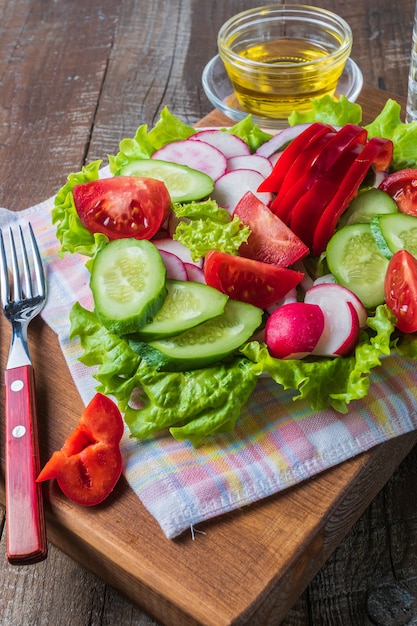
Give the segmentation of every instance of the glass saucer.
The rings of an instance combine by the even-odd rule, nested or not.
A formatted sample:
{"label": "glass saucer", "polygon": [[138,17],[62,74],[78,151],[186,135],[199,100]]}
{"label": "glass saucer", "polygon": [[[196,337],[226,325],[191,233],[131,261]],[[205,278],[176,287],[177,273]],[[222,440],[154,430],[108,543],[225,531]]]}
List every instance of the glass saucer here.
{"label": "glass saucer", "polygon": [[[202,78],[202,82],[205,93],[212,105],[234,121],[240,121],[249,113],[241,109],[233,92],[232,86],[220,56],[217,55],[208,62],[203,71]],[[343,95],[351,101],[354,102],[357,98],[363,86],[363,79],[362,72],[354,61],[349,58],[338,84],[336,91],[336,97]],[[278,129],[287,126],[287,120],[259,116],[252,114],[253,122],[266,129]]]}

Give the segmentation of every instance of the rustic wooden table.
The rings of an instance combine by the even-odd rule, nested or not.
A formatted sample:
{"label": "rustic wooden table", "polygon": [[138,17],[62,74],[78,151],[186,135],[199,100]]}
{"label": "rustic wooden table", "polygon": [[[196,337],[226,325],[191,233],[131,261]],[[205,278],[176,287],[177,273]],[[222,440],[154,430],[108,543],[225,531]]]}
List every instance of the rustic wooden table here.
{"label": "rustic wooden table", "polygon": [[[188,123],[196,123],[212,110],[201,86],[201,70],[216,51],[216,33],[223,22],[233,14],[260,3],[253,0],[87,0],[0,0],[0,165],[0,205],[19,211],[52,195],[63,182],[68,171],[77,171],[83,163],[116,151],[120,137],[130,136],[140,123],[153,124],[164,105]],[[378,624],[385,626],[417,623],[417,566],[416,557],[417,529],[417,451],[413,449],[337,548],[284,619],[284,626],[351,626]],[[4,511],[0,506],[1,555],[0,624],[21,626],[38,625],[136,625],[157,624],[133,603],[50,544],[48,559],[38,566],[10,567],[5,558]],[[402,96],[406,95],[414,0],[356,0],[349,2],[322,0],[319,4],[344,16],[352,26],[354,38],[353,57],[363,72],[365,84]],[[280,623],[270,614],[268,624]]]}

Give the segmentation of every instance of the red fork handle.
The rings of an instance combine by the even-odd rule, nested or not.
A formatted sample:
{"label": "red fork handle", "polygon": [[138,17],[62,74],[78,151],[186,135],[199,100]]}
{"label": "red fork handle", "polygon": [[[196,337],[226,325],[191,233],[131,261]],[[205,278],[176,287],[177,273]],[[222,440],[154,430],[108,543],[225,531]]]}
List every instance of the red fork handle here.
{"label": "red fork handle", "polygon": [[39,451],[35,397],[34,373],[31,364],[5,370],[5,377],[6,473],[6,516],[7,558],[11,564],[27,564],[39,562],[47,557],[47,544],[41,484],[34,482],[40,470],[39,463]]}

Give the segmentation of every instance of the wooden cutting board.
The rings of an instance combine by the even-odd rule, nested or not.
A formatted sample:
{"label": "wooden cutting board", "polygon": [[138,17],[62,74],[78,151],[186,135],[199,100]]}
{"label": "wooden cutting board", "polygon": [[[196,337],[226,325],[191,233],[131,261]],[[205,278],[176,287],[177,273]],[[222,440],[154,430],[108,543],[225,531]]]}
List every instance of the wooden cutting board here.
{"label": "wooden cutting board", "polygon": [[[189,532],[175,540],[168,540],[123,479],[109,499],[101,506],[89,509],[79,507],[64,498],[54,483],[45,486],[48,539],[78,562],[115,587],[159,621],[170,626],[248,624],[253,626],[279,623],[332,552],[417,441],[417,433],[411,433],[379,446],[283,493],[198,526],[194,540]],[[40,318],[30,326],[30,344],[36,374],[40,427],[42,465],[62,443],[79,419],[83,406],[70,376],[56,337]],[[365,86],[359,100],[363,107],[365,122],[373,119],[383,106],[389,94]],[[10,327],[0,315],[0,356],[3,369],[7,358]],[[215,110],[200,122],[201,126],[230,125],[231,121]],[[1,439],[1,469],[0,499],[4,504],[4,447]]]}

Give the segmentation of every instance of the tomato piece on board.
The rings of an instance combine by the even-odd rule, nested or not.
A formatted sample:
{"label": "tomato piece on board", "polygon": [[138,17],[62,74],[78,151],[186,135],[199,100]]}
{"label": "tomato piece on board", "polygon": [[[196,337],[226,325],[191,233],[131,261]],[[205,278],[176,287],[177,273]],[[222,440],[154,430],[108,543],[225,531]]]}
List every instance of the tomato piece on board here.
{"label": "tomato piece on board", "polygon": [[74,203],[78,216],[85,227],[92,233],[101,233],[106,235],[110,240],[130,237],[138,239],[151,239],[159,229],[167,217],[171,205],[171,201],[167,188],[163,182],[155,179],[131,176],[119,176],[92,181],[75,186],[73,190]]}
{"label": "tomato piece on board", "polygon": [[385,178],[379,186],[380,189],[388,193],[393,198],[397,205],[400,212],[412,215],[417,217],[417,169],[407,169],[405,170],[401,170],[388,175]]}
{"label": "tomato piece on board", "polygon": [[373,165],[380,170],[387,169],[392,160],[393,150],[393,144],[391,140],[374,137],[369,140],[348,170],[337,192],[333,197],[324,210],[321,216],[314,233],[312,251],[315,256],[319,256],[325,249],[328,242],[334,233],[338,222],[341,216],[357,193],[360,185],[364,179],[370,167]]}
{"label": "tomato piece on board", "polygon": [[119,410],[115,404],[110,398],[98,393],[85,408],[77,426],[66,440],[61,450],[55,451],[40,473],[36,480],[40,482],[55,478],[62,491],[68,498],[77,503],[86,506],[92,506],[101,502],[111,493],[120,477],[122,468],[122,459],[119,445],[124,430],[123,421]]}
{"label": "tomato piece on board", "polygon": [[309,126],[294,139],[291,142],[284,150],[269,176],[259,186],[258,191],[278,193],[287,173],[294,162],[307,146],[319,136],[332,130],[331,126],[319,122],[315,122]]}
{"label": "tomato piece on board", "polygon": [[240,199],[232,215],[237,215],[242,222],[251,229],[251,233],[247,242],[242,244],[239,249],[239,255],[266,263],[270,263],[285,267],[292,265],[297,261],[308,255],[309,249],[284,223],[281,219],[272,213],[269,208],[252,193],[249,191]]}
{"label": "tomato piece on board", "polygon": [[[276,209],[271,208],[279,214],[289,215],[288,225],[293,229],[294,219],[296,225],[294,231],[299,226],[303,232],[309,227],[309,232],[313,231],[309,213],[306,221],[306,216],[303,211],[296,211],[297,203],[302,200],[311,188],[320,181],[334,183],[334,179],[338,177],[338,184],[353,159],[351,156],[357,148],[357,153],[361,150],[367,139],[367,132],[364,128],[350,124],[343,127],[333,135],[319,151],[309,167],[301,173],[297,182],[293,182],[288,192],[281,198],[276,199]],[[304,243],[311,244],[306,239]],[[345,157],[346,151],[350,156]],[[341,167],[337,164],[341,161]]]}
{"label": "tomato piece on board", "polygon": [[397,319],[397,326],[399,330],[405,333],[412,333],[417,331],[417,259],[406,250],[402,249],[394,253],[390,260],[388,266],[385,279],[384,288],[386,304],[392,311]]}
{"label": "tomato piece on board", "polygon": [[247,258],[213,250],[206,255],[204,267],[204,273],[207,284],[226,294],[232,299],[242,301],[264,309],[274,304],[280,300],[290,291],[298,285],[303,278],[304,273]]}

